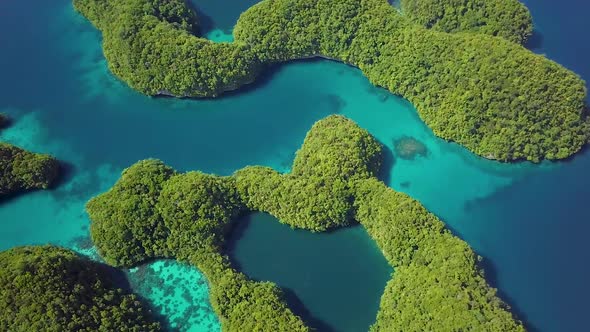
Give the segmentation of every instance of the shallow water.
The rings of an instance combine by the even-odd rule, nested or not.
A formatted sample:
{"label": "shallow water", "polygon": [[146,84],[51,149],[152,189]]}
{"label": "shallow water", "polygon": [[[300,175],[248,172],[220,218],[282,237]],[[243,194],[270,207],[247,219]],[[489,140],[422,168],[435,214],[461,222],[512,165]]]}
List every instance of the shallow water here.
{"label": "shallow water", "polygon": [[[137,94],[109,74],[100,47],[100,34],[71,8],[69,0],[33,1],[35,11],[28,2],[9,0],[0,2],[0,111],[15,117],[15,126],[0,133],[0,138],[35,151],[53,154],[70,165],[67,178],[57,190],[36,192],[0,203],[0,250],[24,244],[54,243],[81,249],[88,248],[88,220],[83,207],[89,198],[112,187],[122,169],[145,157],[160,158],[179,170],[198,170],[226,175],[246,165],[261,164],[288,172],[295,151],[314,122],[334,112],[350,117],[377,137],[391,151],[395,139],[410,136],[426,145],[428,156],[408,160],[392,157],[382,178],[395,188],[411,195],[440,217],[485,258],[487,276],[530,328],[542,331],[586,331],[590,275],[590,252],[585,235],[590,233],[590,214],[584,205],[590,190],[590,178],[585,174],[590,165],[590,153],[585,152],[568,162],[539,165],[524,164],[510,165],[483,160],[460,147],[435,138],[409,103],[369,84],[358,70],[328,61],[298,62],[269,70],[261,82],[218,100],[194,100],[154,99]],[[138,289],[159,307],[181,331],[208,331],[220,328],[207,300],[207,286],[198,270],[182,266],[157,262],[143,269],[145,283]],[[590,79],[590,68],[585,55],[590,53],[590,42],[584,31],[590,31],[590,22],[584,18],[590,7],[586,2],[568,0],[557,6],[545,1],[528,1],[539,30],[530,46]],[[200,10],[210,16],[212,24],[204,32],[222,42],[247,2],[223,7],[216,0],[200,1]],[[343,312],[331,312],[325,303],[313,301],[306,305],[312,316],[322,317],[327,325],[336,327],[350,317]],[[372,281],[349,287],[359,291],[375,289]],[[174,292],[165,281],[172,272],[178,278]],[[382,280],[389,272],[377,270],[372,277]],[[294,237],[288,241],[302,241],[301,246],[307,245],[307,237]],[[303,273],[306,268],[298,264],[292,274]],[[352,293],[341,292],[341,302],[348,300]],[[366,236],[358,236],[359,243],[367,242]],[[380,296],[372,295],[376,305]]]}

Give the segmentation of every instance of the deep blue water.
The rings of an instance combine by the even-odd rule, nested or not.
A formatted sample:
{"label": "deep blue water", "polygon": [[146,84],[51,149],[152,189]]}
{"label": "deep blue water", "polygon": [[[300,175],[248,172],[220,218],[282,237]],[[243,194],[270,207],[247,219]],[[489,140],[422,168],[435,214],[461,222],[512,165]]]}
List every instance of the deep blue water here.
{"label": "deep blue water", "polygon": [[[590,213],[585,202],[590,193],[590,154],[587,150],[567,162],[538,165],[525,164],[509,165],[482,160],[460,147],[437,139],[419,120],[413,108],[407,102],[371,85],[356,69],[326,61],[299,62],[270,70],[262,82],[225,98],[204,101],[148,98],[132,91],[109,74],[100,47],[100,36],[89,23],[73,12],[69,0],[29,1],[3,0],[0,5],[0,110],[15,118],[15,126],[0,133],[0,138],[39,152],[52,153],[69,164],[71,169],[65,182],[55,190],[32,193],[0,204],[0,250],[19,245],[51,242],[76,248],[86,247],[88,222],[83,206],[88,199],[112,186],[121,170],[140,159],[157,157],[181,170],[197,169],[218,174],[229,174],[245,165],[258,164],[288,172],[295,151],[314,122],[330,114],[339,113],[352,118],[390,148],[397,137],[410,136],[422,141],[429,150],[428,156],[411,161],[396,159],[386,180],[393,187],[411,195],[440,217],[485,259],[487,277],[532,331],[587,331],[590,291],[590,245],[586,238],[590,231]],[[576,0],[556,2],[527,0],[538,30],[530,45],[536,52],[543,53],[590,80],[589,3]],[[177,326],[183,331],[205,331],[219,329],[206,297],[207,286],[198,271],[180,266],[157,265],[148,266],[152,289],[139,289],[168,315],[189,317]],[[218,29],[227,33],[241,12],[252,0],[230,5],[219,1],[207,0],[197,3],[198,10],[210,17],[202,22],[206,32]],[[191,291],[177,292],[156,278],[180,275],[172,284]],[[318,316],[327,308],[318,303],[316,309],[309,304],[310,314]],[[294,277],[292,288],[300,287],[305,281]],[[333,326],[349,317],[330,317]],[[375,289],[373,284],[350,285],[362,289]],[[330,284],[329,276],[316,281],[316,285]],[[344,307],[349,294],[343,292],[340,304]],[[385,271],[372,271],[379,278],[385,275]],[[374,313],[374,308],[367,308],[363,315]]]}
{"label": "deep blue water", "polygon": [[[588,149],[571,160],[559,164],[554,169],[525,178],[483,199],[475,200],[465,208],[465,217],[456,220],[446,220],[489,262],[487,271],[502,294],[516,308],[531,330],[548,331],[588,331],[590,323],[587,314],[590,309],[590,265],[590,243],[587,238],[590,233],[590,212],[587,208],[587,198],[590,194],[590,177],[587,172],[590,166],[590,153]],[[579,0],[567,0],[558,2],[525,0],[524,3],[530,8],[535,24],[535,34],[528,46],[536,52],[543,54],[574,71],[587,81],[590,80],[590,37],[589,2]]]}
{"label": "deep blue water", "polygon": [[345,332],[366,331],[373,322],[380,303],[374,300],[381,297],[392,270],[379,249],[361,226],[351,227],[328,233],[314,233],[293,229],[287,225],[282,224],[275,218],[265,213],[255,213],[242,218],[233,232],[228,247],[228,254],[239,269],[256,280],[273,280],[286,291],[288,304],[299,315],[320,331],[341,331]]}

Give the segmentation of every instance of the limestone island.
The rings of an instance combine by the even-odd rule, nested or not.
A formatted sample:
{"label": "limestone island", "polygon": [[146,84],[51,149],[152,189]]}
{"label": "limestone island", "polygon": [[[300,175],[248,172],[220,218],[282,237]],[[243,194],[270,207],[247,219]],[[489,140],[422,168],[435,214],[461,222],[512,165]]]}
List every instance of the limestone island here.
{"label": "limestone island", "polygon": [[67,331],[90,332],[108,332],[112,331],[131,332],[153,332],[162,331],[161,326],[148,309],[136,296],[116,286],[108,267],[103,264],[93,262],[69,250],[53,246],[29,246],[13,248],[0,253],[0,331],[36,331],[59,332]]}
{"label": "limestone island", "polygon": [[[59,161],[49,155],[33,153],[7,143],[0,142],[0,199],[23,192],[38,189],[47,189],[57,182],[60,172],[60,165]],[[0,113],[0,129],[4,126],[9,123],[8,118]]]}
{"label": "limestone island", "polygon": [[427,0],[405,0],[401,12],[384,0],[264,0],[242,13],[234,29],[234,43],[216,43],[197,36],[198,24],[196,15],[183,0],[73,0],[74,6],[102,32],[104,54],[111,72],[138,91],[148,95],[162,94],[181,97],[214,97],[254,81],[264,68],[271,64],[314,57],[328,58],[358,67],[372,83],[409,100],[416,108],[421,119],[441,138],[459,143],[478,155],[502,161],[525,160],[533,161],[563,159],[575,154],[589,140],[590,128],[585,100],[587,94],[584,81],[576,74],[541,55],[535,54],[517,43],[525,40],[533,29],[528,10],[516,0]]}
{"label": "limestone island", "polygon": [[266,167],[255,166],[242,169],[230,176],[222,177],[195,172],[179,173],[157,160],[143,160],[123,171],[121,179],[108,191],[87,202],[87,210],[91,219],[91,237],[101,255],[107,262],[116,266],[131,267],[152,259],[169,258],[191,264],[204,273],[210,286],[210,300],[224,331],[309,331],[313,329],[291,311],[285,302],[282,291],[274,283],[253,281],[233,268],[225,252],[226,236],[240,215],[257,211],[268,213],[292,227],[317,232],[360,223],[374,240],[395,272],[386,286],[372,331],[525,331],[522,323],[513,317],[508,307],[488,284],[478,263],[480,259],[465,242],[453,235],[437,217],[430,213],[417,201],[388,187],[376,178],[382,162],[382,146],[368,132],[342,116],[333,115],[316,123],[308,133],[301,148],[296,154],[291,173],[283,174]]}

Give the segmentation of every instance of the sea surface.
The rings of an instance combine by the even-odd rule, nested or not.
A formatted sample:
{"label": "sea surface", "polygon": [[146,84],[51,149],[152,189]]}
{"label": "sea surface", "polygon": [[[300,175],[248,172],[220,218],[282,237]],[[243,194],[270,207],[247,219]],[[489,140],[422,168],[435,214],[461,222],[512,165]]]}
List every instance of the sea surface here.
{"label": "sea surface", "polygon": [[[297,62],[268,69],[257,83],[216,100],[179,100],[167,98],[150,98],[136,93],[111,75],[101,51],[101,35],[82,17],[74,12],[69,0],[33,1],[4,0],[0,2],[0,110],[14,118],[14,126],[0,133],[0,139],[37,152],[51,153],[68,164],[66,177],[57,189],[31,193],[0,203],[0,250],[20,245],[52,243],[69,247],[96,257],[88,237],[89,220],[84,210],[86,200],[112,187],[123,169],[144,158],[159,158],[181,171],[200,170],[225,176],[247,165],[265,165],[287,173],[306,133],[314,122],[336,112],[352,119],[379,139],[393,155],[382,177],[385,183],[418,199],[483,256],[487,278],[531,331],[587,331],[590,293],[590,240],[590,209],[586,208],[590,190],[590,152],[586,150],[566,162],[504,164],[483,160],[458,145],[437,139],[418,117],[414,108],[406,101],[372,85],[354,68],[325,60]],[[358,227],[327,234],[311,234],[290,229],[268,215],[255,214],[243,219],[227,250],[236,264],[253,279],[275,281],[286,289],[291,304],[315,326],[326,331],[364,331],[374,320],[382,290],[392,271],[365,232]],[[131,285],[155,306],[171,327],[179,331],[219,331],[219,323],[209,304],[207,282],[199,270],[169,261],[157,261],[128,271]],[[537,27],[529,46],[590,80],[589,3],[579,0],[564,0],[556,4],[547,0],[527,1]],[[231,40],[232,27],[242,11],[257,1],[251,0],[230,4],[213,0],[195,1],[204,35],[218,42]],[[428,152],[411,160],[399,158],[393,146],[396,139],[411,137],[423,143]]]}

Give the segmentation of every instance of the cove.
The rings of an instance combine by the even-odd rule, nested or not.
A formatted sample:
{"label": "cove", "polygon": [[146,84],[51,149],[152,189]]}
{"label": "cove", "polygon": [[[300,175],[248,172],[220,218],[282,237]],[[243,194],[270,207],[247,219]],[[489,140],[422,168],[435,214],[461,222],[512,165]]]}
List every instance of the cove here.
{"label": "cove", "polygon": [[375,300],[381,296],[392,271],[386,260],[362,226],[355,226],[326,233],[315,233],[292,229],[272,216],[264,213],[254,213],[241,218],[232,232],[227,252],[237,268],[251,278],[258,280],[275,282],[284,290],[290,307],[313,327],[320,331],[337,332],[367,331],[375,319],[379,305]]}

